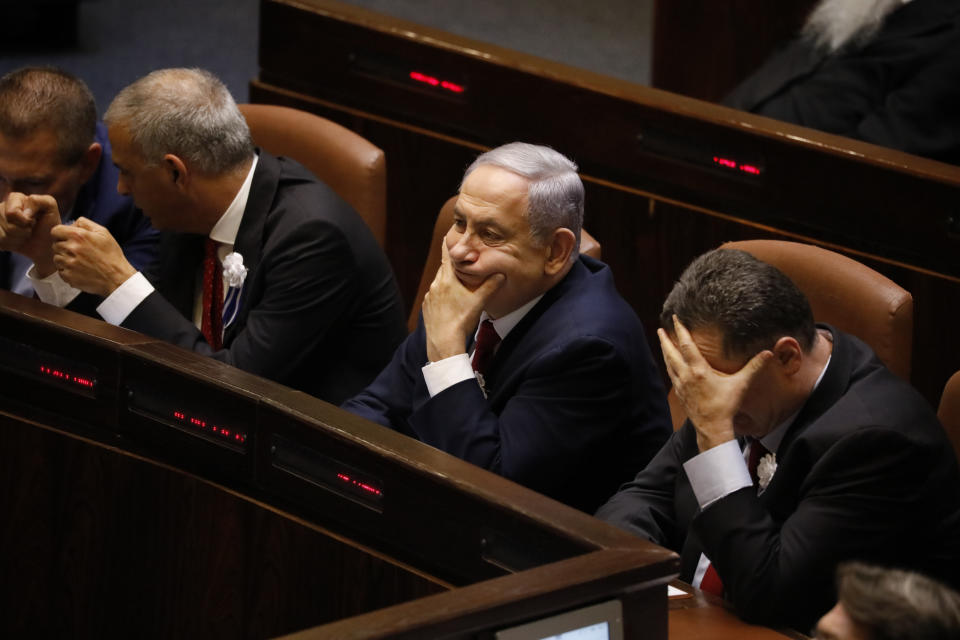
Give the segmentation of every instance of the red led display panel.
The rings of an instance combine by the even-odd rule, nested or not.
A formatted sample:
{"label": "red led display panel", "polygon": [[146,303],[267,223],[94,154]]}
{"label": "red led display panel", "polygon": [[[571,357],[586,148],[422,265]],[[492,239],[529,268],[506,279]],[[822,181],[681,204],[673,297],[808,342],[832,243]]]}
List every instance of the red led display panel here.
{"label": "red led display panel", "polygon": [[246,433],[223,426],[215,424],[203,418],[191,415],[181,411],[173,411],[173,419],[183,428],[187,430],[191,430],[211,436],[223,441],[241,445],[245,443],[247,438]]}
{"label": "red led display panel", "polygon": [[382,496],[382,490],[370,483],[362,481],[354,477],[347,473],[341,472],[336,473],[337,478],[346,484],[358,489],[373,496],[380,497]]}
{"label": "red led display panel", "polygon": [[93,389],[96,385],[96,380],[92,378],[74,374],[64,368],[56,366],[49,366],[40,364],[39,369],[42,376],[71,384],[81,388]]}
{"label": "red led display panel", "polygon": [[761,169],[755,165],[739,162],[733,159],[719,156],[713,156],[713,162],[718,166],[748,174],[758,176],[761,174]]}

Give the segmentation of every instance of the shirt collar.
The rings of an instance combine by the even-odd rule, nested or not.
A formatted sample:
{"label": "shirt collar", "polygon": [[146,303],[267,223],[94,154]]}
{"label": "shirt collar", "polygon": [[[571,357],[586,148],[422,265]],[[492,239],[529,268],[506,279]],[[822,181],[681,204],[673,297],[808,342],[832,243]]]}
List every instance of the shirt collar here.
{"label": "shirt collar", "polygon": [[[770,432],[764,436],[759,440],[766,450],[775,454],[789,426],[795,419],[802,409],[802,405],[797,411],[786,419]],[[811,396],[821,382],[826,372],[832,358],[832,352],[828,357],[828,359],[820,373],[811,391]]]}
{"label": "shirt collar", "polygon": [[255,153],[248,173],[238,192],[231,203],[210,232],[209,237],[222,245],[228,245],[232,247],[235,243],[238,232],[250,193],[254,172],[258,162],[258,157]]}
{"label": "shirt collar", "polygon": [[[539,302],[543,295],[541,294],[520,307],[498,319],[492,320],[491,321],[497,334],[502,341],[534,306]],[[490,318],[486,311],[482,311],[480,322]]]}

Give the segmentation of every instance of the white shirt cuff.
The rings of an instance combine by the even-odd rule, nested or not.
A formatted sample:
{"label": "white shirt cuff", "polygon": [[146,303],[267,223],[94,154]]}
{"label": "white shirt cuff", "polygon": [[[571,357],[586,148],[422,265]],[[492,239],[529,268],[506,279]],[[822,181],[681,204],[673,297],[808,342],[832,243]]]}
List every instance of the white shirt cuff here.
{"label": "white shirt cuff", "polygon": [[62,308],[66,306],[80,294],[81,290],[73,287],[62,280],[58,271],[44,278],[36,277],[36,265],[31,265],[26,274],[39,298],[42,302]]}
{"label": "white shirt cuff", "polygon": [[428,363],[422,368],[424,379],[431,398],[455,384],[467,379],[475,378],[474,372],[468,356],[464,352],[436,362]]}
{"label": "white shirt cuff", "polygon": [[153,292],[154,288],[141,272],[136,272],[103,300],[96,310],[106,322],[115,325],[120,325],[135,308],[148,296]]}
{"label": "white shirt cuff", "polygon": [[753,485],[738,442],[731,440],[701,453],[684,463],[684,467],[701,509],[705,508],[717,500],[742,488]]}

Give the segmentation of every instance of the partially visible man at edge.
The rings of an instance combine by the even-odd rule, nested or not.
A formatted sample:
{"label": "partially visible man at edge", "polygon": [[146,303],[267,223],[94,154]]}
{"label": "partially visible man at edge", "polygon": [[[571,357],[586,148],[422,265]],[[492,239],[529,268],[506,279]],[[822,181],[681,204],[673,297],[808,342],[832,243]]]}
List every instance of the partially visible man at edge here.
{"label": "partially visible man at edge", "polygon": [[200,69],[166,69],[153,72],[120,91],[105,114],[119,176],[118,191],[130,195],[163,234],[158,271],[149,280],[125,259],[114,238],[101,226],[81,217],[73,226],[56,225],[56,209],[49,201],[36,231],[47,229],[54,242],[53,271],[37,263],[37,290],[42,299],[57,299],[71,286],[104,298],[96,311],[108,322],[134,329],[310,393],[331,402],[339,402],[369,383],[405,334],[402,303],[387,259],[359,215],[329,188],[296,162],[254,149],[247,124],[225,86],[214,75]]}
{"label": "partially visible man at edge", "polygon": [[465,172],[451,226],[442,243],[443,262],[424,300],[420,322],[373,384],[343,407],[575,507],[592,512],[603,499],[642,468],[671,432],[663,386],[638,318],[616,291],[609,266],[578,253],[585,193],[574,163],[550,148],[514,142],[481,155]]}
{"label": "partially visible man at edge", "polygon": [[939,582],[917,573],[850,562],[840,565],[837,572],[837,603],[818,623],[814,637],[818,640],[954,640],[960,637],[960,595]]}
{"label": "partially visible man at edge", "polygon": [[716,249],[696,259],[681,276],[664,304],[659,334],[667,370],[689,419],[637,477],[599,509],[597,516],[681,554],[681,579],[727,598],[745,620],[776,626],[790,626],[806,633],[834,603],[833,576],[838,562],[854,560],[913,569],[955,584],[960,578],[960,473],[953,450],[932,409],[912,387],[889,371],[863,341],[825,325],[815,325],[807,299],[782,272],[742,251]]}
{"label": "partially visible man at edge", "polygon": [[[27,296],[34,295],[34,288],[26,274],[33,261],[20,252],[32,236],[33,217],[21,215],[19,207],[6,216],[6,200],[11,193],[51,195],[55,200],[66,224],[83,216],[106,227],[117,240],[130,263],[137,269],[147,269],[157,259],[159,234],[128,197],[116,192],[118,170],[112,165],[111,150],[105,126],[97,120],[95,101],[85,83],[65,71],[44,67],[27,67],[6,73],[0,80],[0,251],[0,287]],[[97,300],[92,296],[80,295],[69,301],[69,309],[93,315]],[[52,244],[44,240],[47,253],[52,257]]]}

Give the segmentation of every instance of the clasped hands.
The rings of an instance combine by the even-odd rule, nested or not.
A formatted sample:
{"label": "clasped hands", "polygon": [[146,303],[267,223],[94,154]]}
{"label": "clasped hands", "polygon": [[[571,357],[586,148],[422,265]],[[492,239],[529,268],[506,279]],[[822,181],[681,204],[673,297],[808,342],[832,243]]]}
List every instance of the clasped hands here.
{"label": "clasped hands", "polygon": [[44,278],[58,271],[66,283],[81,290],[105,297],[136,272],[123,255],[122,250],[106,228],[84,217],[79,217],[73,225],[63,225],[56,200],[50,195],[27,195],[20,193],[10,193],[0,205],[0,249],[19,253],[34,261],[37,276]]}
{"label": "clasped hands", "polygon": [[499,273],[491,274],[476,288],[471,290],[458,279],[450,257],[445,238],[443,240],[441,265],[423,301],[422,311],[426,334],[427,358],[432,363],[464,352],[467,336],[476,328],[481,314],[488,300],[504,283],[505,276]]}
{"label": "clasped hands", "polygon": [[674,332],[672,338],[663,328],[657,330],[667,370],[675,391],[696,431],[698,447],[701,452],[734,439],[734,418],[741,407],[755,377],[761,373],[774,355],[771,351],[765,350],[758,353],[736,372],[728,374],[714,369],[701,353],[687,328],[674,316]]}

